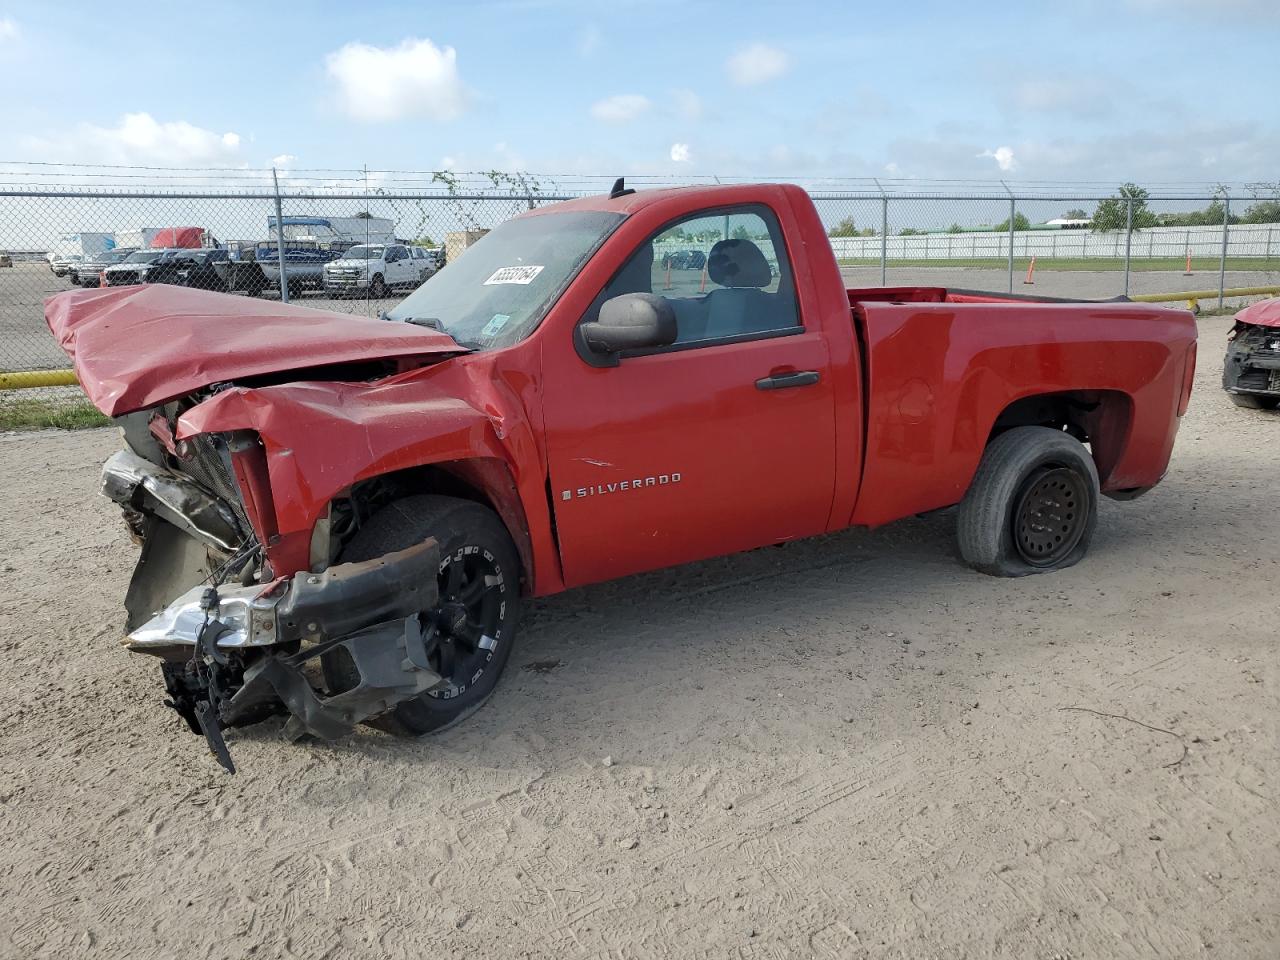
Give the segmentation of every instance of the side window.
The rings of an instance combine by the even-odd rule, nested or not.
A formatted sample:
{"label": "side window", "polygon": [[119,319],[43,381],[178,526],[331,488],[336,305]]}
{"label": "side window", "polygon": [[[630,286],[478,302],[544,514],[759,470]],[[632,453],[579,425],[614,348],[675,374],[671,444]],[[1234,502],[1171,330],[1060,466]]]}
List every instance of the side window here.
{"label": "side window", "polygon": [[672,304],[678,323],[678,344],[770,333],[800,325],[792,273],[777,220],[767,207],[754,205],[697,213],[662,229],[633,254],[598,297],[592,313],[606,300],[626,293],[643,292],[661,295]]}

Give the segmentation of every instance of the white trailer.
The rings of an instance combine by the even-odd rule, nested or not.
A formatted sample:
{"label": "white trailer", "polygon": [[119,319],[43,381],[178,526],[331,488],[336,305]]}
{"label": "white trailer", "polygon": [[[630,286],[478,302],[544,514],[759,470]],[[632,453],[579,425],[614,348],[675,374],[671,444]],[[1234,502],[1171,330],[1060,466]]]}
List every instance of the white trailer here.
{"label": "white trailer", "polygon": [[164,228],[152,227],[142,227],[115,231],[115,243],[117,247],[126,247],[140,250],[150,248],[153,240]]}
{"label": "white trailer", "polygon": [[112,233],[75,232],[60,234],[48,253],[48,260],[73,258],[80,259],[98,254],[113,248],[117,244]]}

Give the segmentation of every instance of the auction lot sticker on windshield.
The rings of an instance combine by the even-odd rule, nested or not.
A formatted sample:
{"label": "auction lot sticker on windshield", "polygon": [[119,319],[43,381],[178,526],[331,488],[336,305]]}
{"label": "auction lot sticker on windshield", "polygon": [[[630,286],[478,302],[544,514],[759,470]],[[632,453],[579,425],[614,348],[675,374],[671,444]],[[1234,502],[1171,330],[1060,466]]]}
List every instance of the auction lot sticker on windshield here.
{"label": "auction lot sticker on windshield", "polygon": [[483,284],[485,285],[510,284],[526,285],[533,281],[544,268],[542,265],[527,265],[498,268]]}

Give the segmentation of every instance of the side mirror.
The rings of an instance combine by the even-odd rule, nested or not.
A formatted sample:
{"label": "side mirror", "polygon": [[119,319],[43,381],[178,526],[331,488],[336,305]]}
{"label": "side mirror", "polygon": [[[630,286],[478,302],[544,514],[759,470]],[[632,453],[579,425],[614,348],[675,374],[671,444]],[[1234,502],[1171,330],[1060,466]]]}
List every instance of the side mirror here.
{"label": "side mirror", "polygon": [[595,354],[615,354],[625,351],[664,346],[674,343],[678,336],[676,316],[670,303],[664,297],[643,293],[629,293],[607,300],[601,307],[597,321],[582,324],[579,328],[584,345]]}

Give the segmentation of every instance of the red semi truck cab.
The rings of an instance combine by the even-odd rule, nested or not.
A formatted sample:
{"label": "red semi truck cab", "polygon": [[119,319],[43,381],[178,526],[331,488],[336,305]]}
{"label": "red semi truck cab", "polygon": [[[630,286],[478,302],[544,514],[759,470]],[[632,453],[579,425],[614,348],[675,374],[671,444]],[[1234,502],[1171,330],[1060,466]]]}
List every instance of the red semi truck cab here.
{"label": "red semi truck cab", "polygon": [[[520,597],[957,505],[959,552],[977,570],[1016,577],[1077,562],[1089,546],[1100,494],[1129,500],[1164,476],[1194,375],[1196,327],[1189,313],[1126,302],[1078,303],[976,294],[930,287],[847,289],[812,200],[789,184],[643,191],[623,191],[535,209],[500,226],[379,320],[168,287],[62,293],[47,301],[47,317],[94,404],[121,423],[127,446],[104,470],[104,490],[121,503],[143,553],[126,605],[132,647],[161,656],[172,701],[217,746],[220,727],[286,708],[296,729],[330,737],[365,719],[411,734],[437,729],[475,708],[492,690],[514,640]],[[309,655],[324,663],[325,685],[308,682],[301,667]]]}

